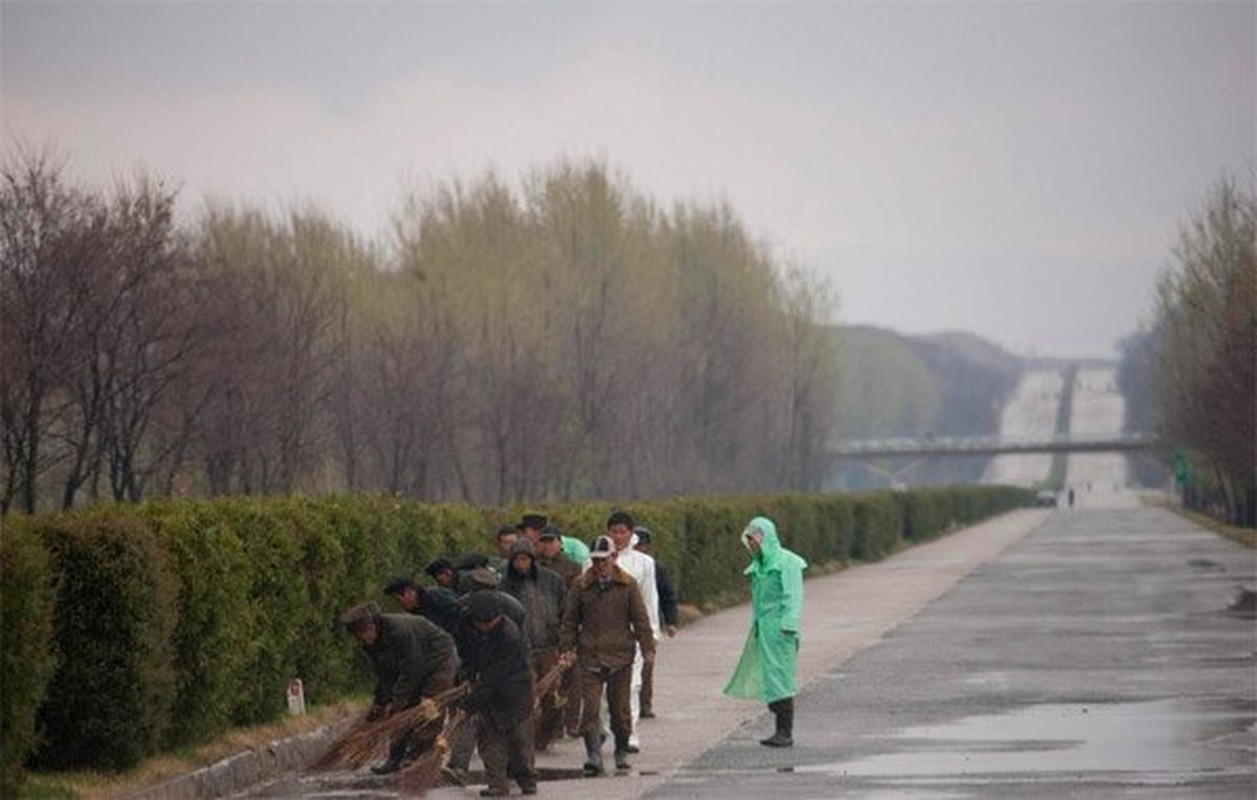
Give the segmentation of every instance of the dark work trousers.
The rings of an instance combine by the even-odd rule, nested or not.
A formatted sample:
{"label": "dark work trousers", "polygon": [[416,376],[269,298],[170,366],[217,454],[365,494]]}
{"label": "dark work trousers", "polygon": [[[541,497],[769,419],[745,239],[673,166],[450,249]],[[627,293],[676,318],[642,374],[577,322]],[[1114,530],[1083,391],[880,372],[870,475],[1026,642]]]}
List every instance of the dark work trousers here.
{"label": "dark work trousers", "polygon": [[[536,750],[543,751],[547,749],[551,741],[562,734],[562,711],[559,706],[559,692],[562,686],[555,686],[543,696],[539,697],[538,710],[534,732],[534,739]],[[557,648],[547,648],[533,651],[535,681],[539,682],[558,663],[559,653]]]}
{"label": "dark work trousers", "polygon": [[459,727],[451,744],[448,766],[452,769],[467,771],[479,736],[480,718],[479,714],[471,714]]}
{"label": "dark work trousers", "polygon": [[566,672],[562,681],[564,695],[566,702],[563,713],[565,729],[569,736],[575,737],[580,735],[580,728],[582,701],[581,684],[581,670],[577,665]]}
{"label": "dark work trousers", "polygon": [[604,688],[607,698],[611,730],[614,737],[616,751],[626,752],[632,727],[630,698],[631,694],[632,668],[630,664],[614,670],[608,668],[590,669],[581,668],[582,700],[583,704],[580,731],[585,736],[597,736],[600,732],[599,716]]}
{"label": "dark work trousers", "polygon": [[486,781],[491,790],[509,790],[509,779],[514,778],[522,789],[536,786],[537,774],[534,764],[533,720],[529,718],[505,731],[496,729],[487,719],[482,719],[479,729],[477,742],[481,758],[485,765]]}
{"label": "dark work trousers", "polygon": [[642,665],[641,682],[639,697],[639,706],[641,714],[653,713],[653,660],[649,661],[644,660]]}

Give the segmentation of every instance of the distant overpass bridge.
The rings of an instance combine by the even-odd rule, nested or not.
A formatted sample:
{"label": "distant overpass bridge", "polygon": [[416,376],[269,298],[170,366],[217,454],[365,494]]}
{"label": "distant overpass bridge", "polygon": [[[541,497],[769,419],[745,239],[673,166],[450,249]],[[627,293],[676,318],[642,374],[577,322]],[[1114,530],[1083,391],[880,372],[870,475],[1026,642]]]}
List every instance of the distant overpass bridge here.
{"label": "distant overpass bridge", "polygon": [[898,438],[838,442],[828,449],[830,455],[842,460],[868,460],[892,457],[914,457],[960,455],[982,455],[987,456],[1004,454],[1113,452],[1135,453],[1154,449],[1158,444],[1152,435],[1140,433],[1114,435],[1067,435],[1048,437],[1008,437],[998,436]]}

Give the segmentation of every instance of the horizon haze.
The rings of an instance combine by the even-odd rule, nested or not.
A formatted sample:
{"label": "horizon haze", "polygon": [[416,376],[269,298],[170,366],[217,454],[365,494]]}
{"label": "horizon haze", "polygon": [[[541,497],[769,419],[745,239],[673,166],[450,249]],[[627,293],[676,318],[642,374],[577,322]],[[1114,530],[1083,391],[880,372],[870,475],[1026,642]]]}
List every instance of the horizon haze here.
{"label": "horizon haze", "polygon": [[496,172],[513,185],[559,158],[598,159],[628,178],[635,190],[661,204],[726,202],[781,265],[801,265],[830,282],[839,299],[836,324],[879,326],[909,335],[971,331],[1021,356],[1115,357],[1115,343],[1151,317],[1157,277],[1171,265],[1178,235],[1224,176],[1251,185],[1257,160],[1257,2],[799,3],[624,4],[620,3],[47,3],[7,0],[0,6],[0,107],[5,145],[50,143],[67,158],[67,176],[100,187],[141,167],[176,182],[188,214],[210,197],[278,206],[309,201],[371,238],[383,239],[405,193]]}

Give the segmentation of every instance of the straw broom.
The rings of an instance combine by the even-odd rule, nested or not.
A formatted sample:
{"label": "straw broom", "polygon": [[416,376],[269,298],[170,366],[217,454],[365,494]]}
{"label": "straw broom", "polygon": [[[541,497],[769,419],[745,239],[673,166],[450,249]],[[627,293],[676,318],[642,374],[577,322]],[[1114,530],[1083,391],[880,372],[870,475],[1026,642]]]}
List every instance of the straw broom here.
{"label": "straw broom", "polygon": [[[447,717],[446,722],[433,747],[409,765],[402,769],[400,778],[403,791],[408,794],[421,795],[435,786],[440,775],[448,760],[451,744],[469,717],[466,711],[460,708],[455,710]],[[540,712],[541,698],[554,689],[571,664],[560,661],[538,681],[535,692],[534,707],[534,721]]]}
{"label": "straw broom", "polygon": [[463,725],[469,717],[468,713],[459,707],[449,714],[441,731],[430,749],[425,752],[411,763],[403,767],[400,774],[400,787],[405,795],[422,795],[436,784],[442,770],[447,764],[452,745]]}
{"label": "straw broom", "polygon": [[369,722],[364,719],[336,739],[322,755],[311,764],[310,769],[314,771],[327,771],[338,768],[357,769],[365,763],[380,744],[394,735],[411,727],[441,719],[449,706],[467,693],[470,688],[466,685],[460,685],[425,699],[411,708],[395,713],[383,720]]}
{"label": "straw broom", "polygon": [[543,699],[546,695],[553,691],[567,670],[573,665],[561,659],[536,683],[534,706],[534,715],[538,714]]}

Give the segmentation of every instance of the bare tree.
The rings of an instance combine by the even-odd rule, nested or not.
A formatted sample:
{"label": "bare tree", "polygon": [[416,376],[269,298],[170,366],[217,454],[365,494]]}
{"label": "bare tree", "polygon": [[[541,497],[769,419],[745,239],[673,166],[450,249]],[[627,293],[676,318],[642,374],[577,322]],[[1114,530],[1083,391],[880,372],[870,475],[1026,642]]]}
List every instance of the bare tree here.
{"label": "bare tree", "polygon": [[1257,407],[1257,196],[1228,179],[1217,185],[1204,211],[1183,229],[1176,253],[1178,267],[1164,275],[1158,287],[1155,378],[1163,436],[1170,445],[1193,449],[1213,476],[1228,517],[1247,526],[1257,524],[1257,421],[1252,410]]}
{"label": "bare tree", "polygon": [[80,275],[98,249],[106,215],[100,203],[85,193],[63,185],[62,166],[50,153],[20,150],[10,155],[0,174],[0,340],[0,423],[4,454],[4,484],[0,510],[6,513],[15,501],[28,514],[37,510],[40,476],[62,456],[52,450],[50,439],[59,427],[64,394],[61,390],[74,343],[74,332],[82,323],[83,302],[88,286]]}
{"label": "bare tree", "polygon": [[828,287],[796,267],[786,274],[783,295],[783,343],[788,356],[780,361],[787,371],[783,378],[785,414],[788,432],[783,440],[782,477],[785,487],[802,490],[815,490],[821,488],[829,462],[825,451],[832,431],[834,399],[837,393],[837,362],[825,327],[826,317],[835,308]]}
{"label": "bare tree", "polygon": [[[168,400],[184,397],[172,393],[176,385],[189,379],[192,362],[199,350],[207,346],[215,332],[198,313],[206,288],[192,268],[184,242],[173,226],[175,193],[143,175],[131,186],[121,186],[111,206],[111,235],[115,240],[113,278],[122,282],[106,347],[97,357],[106,364],[109,381],[100,434],[107,464],[110,487],[114,500],[137,502],[153,476],[171,468],[166,463],[180,452],[184,436],[154,437],[154,423],[171,416],[160,413]],[[180,414],[186,427],[188,414]]]}

